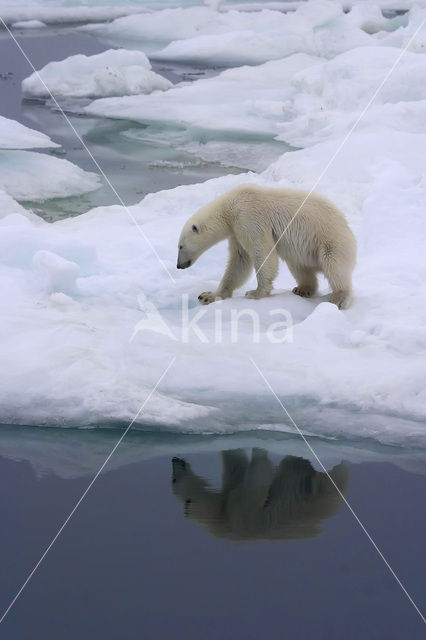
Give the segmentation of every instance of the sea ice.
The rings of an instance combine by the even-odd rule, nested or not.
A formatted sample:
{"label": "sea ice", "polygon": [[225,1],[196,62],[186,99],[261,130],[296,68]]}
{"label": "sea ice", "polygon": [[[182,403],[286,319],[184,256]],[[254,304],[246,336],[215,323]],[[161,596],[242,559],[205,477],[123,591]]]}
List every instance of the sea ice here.
{"label": "sea ice", "polygon": [[44,148],[52,148],[60,146],[54,142],[46,135],[38,131],[29,128],[16,121],[0,115],[0,149],[21,149]]}
{"label": "sea ice", "polygon": [[79,265],[58,255],[53,252],[45,250],[39,250],[34,254],[33,263],[36,268],[40,271],[44,280],[44,286],[45,290],[51,293],[56,292],[68,294],[74,294],[77,288],[76,281],[80,271]]}
{"label": "sea ice", "polygon": [[284,120],[283,107],[291,98],[295,90],[292,85],[292,78],[300,71],[310,66],[320,64],[322,59],[301,53],[276,61],[271,61],[257,67],[248,66],[227,70],[215,77],[178,85],[163,94],[100,99],[93,102],[85,109],[90,114],[127,119],[149,124],[160,123],[174,129],[188,128],[196,139],[209,133],[211,138],[215,139],[219,132],[226,132],[229,136],[236,133],[240,136],[258,136],[273,137],[279,133],[278,123]]}
{"label": "sea ice", "polygon": [[268,62],[256,67],[243,67],[227,70],[215,77],[176,86],[162,94],[96,100],[85,109],[92,114],[133,120],[148,124],[161,124],[170,128],[186,129],[188,139],[206,142],[221,135],[247,137],[261,136],[278,139],[294,147],[303,147],[343,135],[350,130],[362,110],[374,98],[372,105],[357,127],[373,131],[381,127],[411,132],[425,132],[426,66],[422,55],[407,51],[376,96],[374,94],[399,56],[399,49],[392,47],[358,47],[328,60],[302,54],[296,54],[280,60]]}
{"label": "sea ice", "polygon": [[[3,195],[0,204],[6,206],[4,191],[13,199],[22,200],[42,201],[48,198],[63,197],[82,194],[99,188],[100,182],[96,174],[84,171],[69,161],[45,154],[26,150],[33,148],[54,148],[60,146],[43,133],[29,128],[14,120],[0,116],[0,189]],[[6,215],[4,208],[0,216]],[[9,212],[15,211],[17,207],[13,207]]]}
{"label": "sea ice", "polygon": [[170,60],[198,64],[235,66],[245,64],[255,64],[301,52],[328,57],[357,46],[369,45],[373,39],[359,27],[357,21],[348,19],[338,4],[325,0],[318,1],[301,3],[295,12],[286,13],[268,10],[249,12],[232,10],[220,12],[204,7],[177,8],[154,12],[148,15],[137,15],[120,18],[108,24],[90,25],[83,28],[109,42],[146,48],[147,43],[168,44],[165,48],[155,51],[151,57],[160,60]]}
{"label": "sea ice", "polygon": [[[325,287],[317,299],[303,300],[289,292],[294,282],[283,264],[274,296],[248,305],[258,314],[261,330],[260,343],[253,342],[251,317],[241,319],[238,343],[234,344],[229,335],[230,313],[247,310],[247,302],[239,291],[234,298],[202,309],[195,304],[199,291],[215,287],[224,268],[227,247],[220,245],[205,255],[190,271],[174,272],[177,239],[182,223],[195,209],[238,183],[250,181],[277,186],[312,187],[339,142],[334,140],[285,155],[261,176],[229,176],[148,196],[130,211],[176,280],[174,284],[124,209],[118,206],[95,209],[82,216],[39,227],[17,225],[16,217],[0,229],[8,244],[20,245],[19,255],[1,251],[2,275],[14,292],[14,317],[2,314],[3,360],[9,364],[0,375],[5,399],[1,419],[5,422],[60,424],[90,424],[131,419],[173,356],[177,357],[154,402],[150,403],[140,421],[191,431],[223,431],[253,428],[265,424],[287,422],[250,361],[252,356],[294,416],[314,432],[351,437],[368,436],[386,443],[421,443],[425,432],[418,421],[424,418],[425,287],[426,275],[420,267],[413,247],[424,247],[423,211],[426,204],[426,189],[421,177],[426,168],[423,151],[426,135],[387,131],[378,134],[354,133],[316,190],[332,198],[344,210],[359,240],[359,257],[355,277],[355,302],[344,314],[327,302]],[[72,292],[59,299],[34,261],[34,254],[45,249],[81,267]],[[144,315],[137,302],[141,294],[156,307],[176,338],[150,331],[133,332]],[[266,334],[273,310],[289,311],[295,324],[290,342],[269,345]],[[189,319],[201,314],[198,326],[207,343],[193,329],[182,343],[181,295],[189,294]],[[223,324],[223,341],[215,343],[219,313]],[[360,410],[341,423],[343,408]]]}
{"label": "sea ice", "polygon": [[74,195],[80,195],[94,190],[100,187],[100,181],[98,175],[83,170],[69,161],[44,154],[27,151],[0,151],[0,187],[16,200],[42,201],[51,198],[59,198]]}
{"label": "sea ice", "polygon": [[[383,24],[377,11],[343,15],[338,4],[309,2],[292,17],[314,27],[316,49],[257,66],[229,70],[216,77],[152,94],[94,101],[88,112],[187,131],[197,143],[221,140],[222,134],[248,142],[251,136],[280,137],[304,148],[284,154],[261,174],[233,175],[150,194],[133,207],[102,207],[50,225],[24,216],[12,198],[2,196],[0,228],[0,279],[4,293],[0,300],[1,361],[0,378],[0,421],[11,424],[77,426],[129,424],[173,358],[174,363],[136,421],[135,428],[222,434],[255,429],[289,431],[293,428],[251,360],[255,362],[300,427],[314,434],[343,441],[358,439],[409,447],[425,446],[426,269],[424,264],[426,189],[423,56],[415,41],[398,63],[356,129],[346,138],[348,131],[395,63],[419,14],[413,7],[403,24]],[[272,297],[248,302],[243,291],[252,288],[253,279],[232,298],[203,308],[196,303],[199,292],[216,288],[227,258],[226,242],[206,253],[190,270],[175,271],[178,235],[185,220],[198,208],[236,185],[247,182],[279,187],[311,188],[333,200],[344,212],[358,240],[358,260],[354,275],[354,303],[345,313],[328,302],[328,284],[322,280],[318,297],[306,300],[292,294],[293,279],[283,264]],[[25,189],[42,191],[60,184],[57,159],[27,151],[1,151],[9,156],[0,171],[3,180],[14,158],[16,173],[3,188],[12,196],[21,199]],[[235,32],[230,15],[213,17],[206,8],[209,27],[216,24],[217,33],[200,33],[202,37]],[[154,12],[151,27],[162,33],[195,28],[193,22],[166,22]],[[283,342],[271,343],[270,323],[289,318]],[[160,316],[170,331],[153,331],[152,309]],[[83,184],[87,174],[74,177],[73,188]],[[236,341],[230,324],[239,313]],[[36,159],[41,163],[38,174],[32,173]],[[379,21],[367,29],[367,19]]]}
{"label": "sea ice", "polygon": [[39,20],[24,20],[22,21],[18,21],[12,24],[12,28],[21,29],[35,29],[47,27],[45,23]]}
{"label": "sea ice", "polygon": [[111,49],[96,55],[88,56],[81,54],[71,56],[61,61],[51,62],[37,72],[32,74],[22,82],[22,91],[25,96],[41,98],[49,98],[49,90],[56,98],[65,97],[95,97],[118,96],[150,93],[157,90],[166,90],[172,86],[171,81],[152,71],[150,62],[143,52]]}
{"label": "sea ice", "polygon": [[379,91],[374,95],[399,56],[399,50],[392,47],[360,47],[344,53],[329,61],[301,71],[293,76],[291,83],[293,90],[288,101],[283,105],[279,139],[298,147],[311,145],[324,140],[343,135],[352,127],[361,111],[374,98],[371,107],[361,120],[358,129],[368,129],[372,131],[385,127],[401,131],[426,132],[426,121],[424,117],[426,105],[426,66],[423,56],[407,51]]}
{"label": "sea ice", "polygon": [[[85,6],[81,4],[76,4],[73,6],[55,6],[54,2],[43,3],[43,0],[32,2],[24,0],[21,5],[19,1],[13,5],[7,4],[7,0],[6,3],[0,2],[0,15],[6,24],[16,26],[16,23],[33,21],[42,22],[46,24],[62,24],[80,22],[85,23],[106,21],[130,14],[135,14],[148,11],[147,6],[129,5],[125,4],[112,6],[105,5],[95,6]],[[61,4],[60,0],[57,5]]]}

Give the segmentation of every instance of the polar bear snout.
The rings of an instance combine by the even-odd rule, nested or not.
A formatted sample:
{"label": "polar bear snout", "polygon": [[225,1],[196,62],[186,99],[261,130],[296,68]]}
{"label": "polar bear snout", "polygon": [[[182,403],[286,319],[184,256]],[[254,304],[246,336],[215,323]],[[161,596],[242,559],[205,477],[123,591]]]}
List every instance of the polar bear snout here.
{"label": "polar bear snout", "polygon": [[180,269],[185,269],[191,266],[192,261],[190,257],[190,253],[183,245],[179,245],[179,248],[177,262],[177,268]]}
{"label": "polar bear snout", "polygon": [[185,269],[191,266],[191,260],[181,261],[180,262],[178,258],[177,267],[177,269]]}

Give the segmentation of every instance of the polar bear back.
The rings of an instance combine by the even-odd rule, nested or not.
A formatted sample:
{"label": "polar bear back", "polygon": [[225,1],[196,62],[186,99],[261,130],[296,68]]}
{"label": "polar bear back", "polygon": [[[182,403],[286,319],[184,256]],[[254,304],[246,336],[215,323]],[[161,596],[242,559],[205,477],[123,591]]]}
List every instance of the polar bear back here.
{"label": "polar bear back", "polygon": [[[244,246],[251,246],[253,241],[253,232],[258,233],[260,229],[267,235],[271,233],[279,254],[285,260],[293,260],[313,267],[317,266],[318,252],[321,248],[330,253],[344,247],[346,251],[354,244],[354,238],[343,214],[335,205],[321,195],[300,190],[271,188],[254,185],[243,185],[228,193],[228,214],[231,219],[234,233]],[[348,257],[355,260],[355,250]]]}

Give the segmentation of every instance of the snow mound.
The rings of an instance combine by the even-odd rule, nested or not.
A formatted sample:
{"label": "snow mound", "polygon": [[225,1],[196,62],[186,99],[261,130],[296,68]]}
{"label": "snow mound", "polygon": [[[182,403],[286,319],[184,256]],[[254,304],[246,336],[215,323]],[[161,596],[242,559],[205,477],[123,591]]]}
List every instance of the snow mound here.
{"label": "snow mound", "polygon": [[62,292],[67,294],[71,294],[75,292],[77,287],[76,283],[76,279],[80,271],[79,265],[74,262],[65,259],[50,251],[40,250],[35,253],[33,260],[33,264],[42,272],[45,282],[45,288],[49,293],[56,292]]}
{"label": "snow mound", "polygon": [[61,146],[54,142],[46,135],[38,131],[29,128],[16,121],[0,115],[0,149],[20,149],[43,148],[53,148]]}
{"label": "snow mound", "polygon": [[48,98],[50,90],[55,97],[101,97],[152,93],[152,91],[167,89],[173,85],[169,80],[152,71],[150,63],[144,52],[120,50],[109,50],[96,55],[88,56],[80,54],[71,56],[61,61],[49,63],[38,72],[32,74],[22,82],[23,95],[40,98]]}
{"label": "snow mound", "polygon": [[69,161],[44,154],[27,151],[0,151],[0,188],[7,192],[13,198],[19,201],[41,201],[51,198],[59,198],[87,193],[100,187],[100,179],[96,174],[84,171]]}

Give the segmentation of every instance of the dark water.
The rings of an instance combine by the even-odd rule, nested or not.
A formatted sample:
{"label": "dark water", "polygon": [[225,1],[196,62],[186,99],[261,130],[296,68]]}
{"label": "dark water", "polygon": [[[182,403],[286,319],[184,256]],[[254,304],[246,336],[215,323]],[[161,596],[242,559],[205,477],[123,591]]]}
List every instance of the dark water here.
{"label": "dark water", "polygon": [[[176,439],[177,458],[170,454],[119,466],[132,449],[117,450],[111,465],[119,465],[100,477],[3,623],[3,637],[13,640],[42,639],[84,640],[136,638],[157,639],[249,640],[286,638],[339,640],[380,639],[393,640],[425,638],[423,623],[355,520],[322,473],[315,472],[307,458],[274,452],[229,449],[225,452],[195,453],[191,437]],[[87,456],[96,444],[96,434],[76,439],[74,453],[57,448],[57,458],[31,435],[31,446],[24,434],[19,443],[20,454],[9,453],[0,459],[1,507],[2,514],[0,599],[1,609],[5,609],[99,467],[93,460],[91,471]],[[424,608],[425,539],[424,476],[388,462],[348,463],[336,460],[327,467],[417,604]],[[128,443],[148,457],[154,440]],[[108,454],[112,442],[98,440],[99,461]],[[164,449],[174,451],[170,442]],[[50,463],[55,472],[47,472]]]}
{"label": "dark water", "polygon": [[[208,179],[231,173],[240,173],[241,169],[223,164],[204,162],[190,154],[178,151],[168,144],[158,144],[152,134],[144,138],[142,125],[132,122],[87,117],[69,112],[69,118],[86,143],[126,205],[137,203],[148,193],[171,188],[184,184],[198,183]],[[98,172],[92,161],[61,114],[40,101],[22,100],[21,81],[31,73],[32,69],[6,31],[0,31],[0,114],[23,123],[48,135],[61,146],[61,150],[43,151],[70,160],[85,170]],[[45,29],[13,31],[15,35],[35,67],[39,69],[50,61],[59,60],[78,53],[91,55],[102,52],[108,48],[92,36],[75,31],[72,27],[50,27]],[[52,220],[82,213],[96,206],[118,204],[117,199],[108,185],[104,184],[100,189],[83,196],[23,203],[48,220]],[[195,79],[213,72],[208,70],[198,70],[182,66],[177,67],[158,65],[154,69],[174,82]],[[140,132],[139,136],[130,138],[123,135],[129,129]],[[80,101],[81,107],[89,102]]]}

